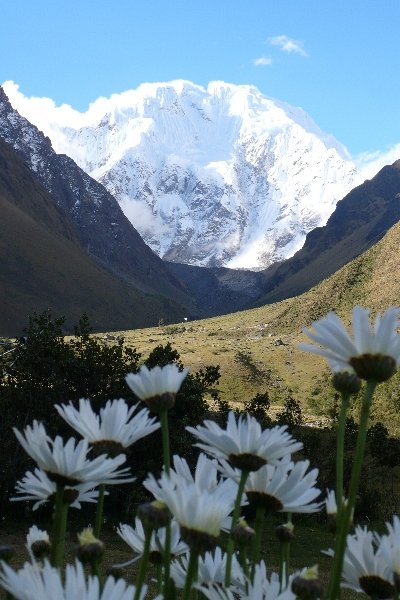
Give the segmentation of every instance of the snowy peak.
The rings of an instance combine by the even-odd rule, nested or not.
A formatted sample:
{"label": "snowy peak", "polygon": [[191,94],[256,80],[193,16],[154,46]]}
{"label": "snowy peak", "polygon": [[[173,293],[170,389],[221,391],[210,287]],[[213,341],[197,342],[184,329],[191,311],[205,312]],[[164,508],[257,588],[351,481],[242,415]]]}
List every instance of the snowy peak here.
{"label": "snowy peak", "polygon": [[118,200],[124,212],[149,245],[162,257],[171,261],[199,265],[258,269],[290,256],[301,247],[308,232],[317,226],[324,225],[340,199],[351,189],[355,180],[355,169],[345,149],[331,136],[324,133],[303,110],[264,96],[253,86],[228,84],[220,81],[211,82],[206,89],[187,81],[179,80],[166,83],[145,83],[136,89],[96,100],[84,114],[65,106],[57,107],[47,99],[26,99],[11,81],[3,85],[14,107],[49,136],[56,151],[68,155],[93,177],[105,185]]}

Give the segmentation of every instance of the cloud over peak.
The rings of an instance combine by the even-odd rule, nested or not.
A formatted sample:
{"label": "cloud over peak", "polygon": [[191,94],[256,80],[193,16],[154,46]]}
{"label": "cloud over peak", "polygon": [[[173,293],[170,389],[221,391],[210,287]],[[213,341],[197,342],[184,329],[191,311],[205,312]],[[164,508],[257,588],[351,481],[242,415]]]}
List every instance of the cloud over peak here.
{"label": "cloud over peak", "polygon": [[267,66],[271,65],[273,61],[272,60],[270,57],[266,57],[262,56],[263,57],[260,57],[253,59],[253,65],[257,67],[260,66]]}
{"label": "cloud over peak", "polygon": [[279,48],[283,51],[289,53],[295,53],[305,57],[309,55],[307,53],[303,47],[303,42],[296,40],[292,39],[285,35],[279,35],[272,37],[268,38],[268,43],[273,46],[277,46]]}

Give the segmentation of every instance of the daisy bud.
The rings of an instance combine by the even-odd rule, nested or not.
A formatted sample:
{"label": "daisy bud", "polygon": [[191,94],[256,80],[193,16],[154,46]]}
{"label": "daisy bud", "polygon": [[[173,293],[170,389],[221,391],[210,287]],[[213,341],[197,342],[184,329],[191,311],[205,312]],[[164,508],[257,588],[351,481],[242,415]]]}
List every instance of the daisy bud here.
{"label": "daisy bud", "polygon": [[232,530],[232,537],[234,541],[238,543],[239,546],[245,546],[252,542],[252,541],[255,536],[255,530],[248,525],[244,519],[240,519],[238,523]]}
{"label": "daisy bud", "polygon": [[294,527],[292,522],[288,520],[288,522],[280,525],[275,528],[275,533],[278,540],[282,543],[287,543],[293,540],[295,536],[294,535]]}
{"label": "daisy bud", "polygon": [[381,599],[392,598],[394,594],[394,586],[388,581],[377,575],[366,575],[359,577],[359,583],[362,590],[371,598],[376,598]]}
{"label": "daisy bud", "polygon": [[105,454],[110,457],[114,458],[122,453],[126,450],[122,444],[116,441],[112,440],[101,440],[99,441],[92,442],[92,447],[95,455],[98,456]]}
{"label": "daisy bud", "polygon": [[166,527],[170,520],[170,513],[166,505],[162,502],[156,499],[155,501],[148,503],[143,504],[139,506],[137,512],[140,519],[144,525],[153,529],[157,529],[162,527]]}
{"label": "daisy bud", "polygon": [[361,381],[357,374],[352,370],[343,370],[334,373],[332,379],[332,385],[338,392],[348,394],[357,394],[361,387]]}
{"label": "daisy bud", "polygon": [[307,569],[303,569],[298,576],[293,579],[291,587],[293,593],[302,600],[314,600],[322,596],[322,584],[318,576],[318,566],[314,565],[313,567]]}
{"label": "daisy bud", "polygon": [[51,547],[50,543],[45,541],[46,540],[39,540],[37,541],[32,543],[31,548],[34,557],[38,560],[43,560],[48,557],[50,556]]}
{"label": "daisy bud", "polygon": [[79,535],[78,533],[78,538],[80,545],[77,551],[77,557],[84,565],[88,564],[90,565],[96,563],[102,559],[104,552],[104,544],[94,536],[92,528],[88,528],[83,530]]}
{"label": "daisy bud", "polygon": [[47,531],[40,530],[35,524],[29,530],[27,537],[27,545],[36,559],[42,560],[50,555],[51,546],[49,538]]}
{"label": "daisy bud", "polygon": [[235,455],[232,454],[228,456],[229,462],[233,468],[236,468],[245,471],[249,472],[258,471],[261,467],[265,465],[267,461],[263,458],[255,454],[247,453],[241,453],[243,454]]}
{"label": "daisy bud", "polygon": [[377,382],[383,382],[392,377],[396,370],[396,360],[391,356],[380,354],[362,354],[362,355],[351,358],[349,362],[360,378],[368,380],[373,380]]}
{"label": "daisy bud", "polygon": [[208,533],[201,531],[181,526],[181,537],[184,542],[193,550],[199,554],[203,554],[205,552],[213,550],[217,545],[219,540],[219,536],[214,536]]}
{"label": "daisy bud", "polygon": [[63,501],[65,504],[72,505],[79,497],[79,491],[78,489],[70,488],[64,488],[63,495]]}

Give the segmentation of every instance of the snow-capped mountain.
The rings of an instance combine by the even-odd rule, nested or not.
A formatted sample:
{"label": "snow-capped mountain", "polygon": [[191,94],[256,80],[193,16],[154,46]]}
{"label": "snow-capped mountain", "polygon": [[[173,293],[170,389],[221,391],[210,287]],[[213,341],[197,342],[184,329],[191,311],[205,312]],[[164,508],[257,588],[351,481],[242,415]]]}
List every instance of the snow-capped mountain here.
{"label": "snow-capped mountain", "polygon": [[[309,231],[326,223],[337,203],[355,184],[355,168],[346,151],[333,137],[323,133],[304,111],[264,96],[254,87],[213,81],[206,89],[187,81],[175,81],[167,83],[142,84],[138,89],[96,100],[84,114],[65,106],[58,107],[44,99],[25,99],[13,83],[3,85],[15,109],[36,125],[49,137],[56,152],[67,154],[85,171],[100,182],[117,198],[123,211],[151,248],[165,260],[201,266],[222,266],[259,269],[291,256],[300,249]],[[40,102],[47,103],[40,111]]]}

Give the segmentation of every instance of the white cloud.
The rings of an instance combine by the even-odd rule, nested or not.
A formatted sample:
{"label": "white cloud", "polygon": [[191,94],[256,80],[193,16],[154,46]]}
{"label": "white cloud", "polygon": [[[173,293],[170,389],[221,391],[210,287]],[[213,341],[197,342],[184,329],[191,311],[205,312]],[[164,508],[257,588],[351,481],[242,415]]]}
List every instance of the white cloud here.
{"label": "white cloud", "polygon": [[253,59],[253,65],[257,67],[260,66],[267,66],[271,65],[273,61],[272,60],[270,57],[261,57]]}
{"label": "white cloud", "polygon": [[279,47],[283,51],[289,53],[295,53],[299,54],[305,57],[309,55],[306,52],[303,47],[303,43],[297,40],[291,39],[285,35],[281,35],[277,36],[271,37],[268,40],[269,44],[275,46]]}
{"label": "white cloud", "polygon": [[376,175],[384,166],[389,165],[400,159],[400,142],[392,147],[384,151],[368,152],[362,153],[356,157],[354,159],[359,175],[359,183],[361,183],[367,179],[370,179]]}

